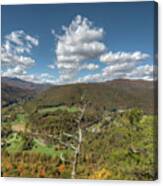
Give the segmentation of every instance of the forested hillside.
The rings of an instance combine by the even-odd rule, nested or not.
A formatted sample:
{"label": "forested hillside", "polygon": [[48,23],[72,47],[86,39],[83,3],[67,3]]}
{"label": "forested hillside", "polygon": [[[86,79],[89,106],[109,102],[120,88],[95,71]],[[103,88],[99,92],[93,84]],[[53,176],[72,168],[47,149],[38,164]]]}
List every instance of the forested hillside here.
{"label": "forested hillside", "polygon": [[[153,180],[157,178],[157,113],[154,112],[154,88],[152,82],[140,81],[116,80],[111,82],[88,84],[77,84],[61,86],[54,86],[28,100],[26,96],[17,88],[15,92],[9,90],[9,95],[16,95],[23,100],[7,105],[2,108],[2,176],[13,177],[13,176],[28,177],[71,178],[94,179],[115,179],[144,180]],[[7,95],[8,88],[3,85],[2,90]],[[7,99],[14,98],[9,96]]]}

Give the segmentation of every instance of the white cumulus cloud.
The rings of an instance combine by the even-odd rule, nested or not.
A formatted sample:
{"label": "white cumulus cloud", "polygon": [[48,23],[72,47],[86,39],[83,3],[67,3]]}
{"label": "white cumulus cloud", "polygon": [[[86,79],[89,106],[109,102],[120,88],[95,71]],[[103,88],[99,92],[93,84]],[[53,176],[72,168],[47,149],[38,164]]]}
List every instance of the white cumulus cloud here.
{"label": "white cumulus cloud", "polygon": [[127,78],[132,79],[139,79],[148,80],[152,80],[156,78],[153,76],[157,75],[155,73],[155,66],[153,65],[145,64],[147,65],[143,65],[136,67],[138,68],[133,69],[132,71],[127,74]]}
{"label": "white cumulus cloud", "polygon": [[4,71],[1,72],[2,77],[3,76],[14,77],[21,75],[25,75],[26,73],[26,72],[21,66],[17,66],[13,68],[8,68]]}
{"label": "white cumulus cloud", "polygon": [[33,47],[38,46],[39,42],[38,39],[32,36],[25,33],[24,31],[20,30],[18,31],[14,31],[4,37],[4,42],[2,43],[1,50],[1,58],[2,72],[2,76],[15,76],[22,75],[26,74],[26,69],[30,67],[36,63],[35,61],[36,60],[31,57],[30,53]]}
{"label": "white cumulus cloud", "polygon": [[[96,59],[106,50],[106,46],[105,45],[102,41],[104,35],[104,31],[103,28],[98,28],[93,25],[91,21],[90,21],[86,18],[79,15],[75,17],[75,18],[70,24],[68,27],[63,26],[64,35],[57,36],[56,55],[56,65],[59,70],[62,77],[67,77],[65,78],[63,79],[72,79],[77,72],[83,69],[91,70],[99,68],[98,67],[98,65],[88,64],[87,66],[86,61]],[[69,74],[71,78],[68,78]],[[70,74],[71,71],[71,76]]]}
{"label": "white cumulus cloud", "polygon": [[129,52],[118,52],[114,53],[110,51],[109,53],[104,54],[100,56],[100,61],[106,63],[106,64],[115,63],[113,64],[118,63],[133,62],[141,61],[146,59],[149,58],[149,54],[140,52],[141,51]]}
{"label": "white cumulus cloud", "polygon": [[[144,79],[145,75],[145,73],[148,73],[148,76],[146,76],[146,79],[151,79],[152,77],[151,69],[152,71],[153,69],[151,65],[150,64],[148,69],[146,66],[147,65],[143,65],[144,61],[148,59],[151,56],[147,53],[144,53],[140,51],[130,52],[123,52],[119,51],[114,53],[110,51],[109,53],[104,54],[100,56],[100,61],[106,64],[106,68],[105,66],[102,70],[101,76],[103,77],[103,80],[121,79],[125,79],[127,78],[132,79],[130,78],[137,79]],[[142,70],[146,71],[143,73],[139,71],[144,71]]]}
{"label": "white cumulus cloud", "polygon": [[92,63],[87,63],[89,64],[86,63],[82,65],[81,64],[80,69],[83,70],[84,69],[92,71],[98,69],[99,67],[99,65]]}
{"label": "white cumulus cloud", "polygon": [[157,71],[155,74],[155,66],[151,64],[152,65],[147,64],[145,65],[141,65],[136,67],[133,65],[129,65],[129,67],[127,63],[124,64],[119,66],[108,66],[102,69],[102,71],[98,73],[94,74],[89,74],[79,78],[78,79],[76,82],[102,82],[115,79],[134,79],[134,80],[138,79],[149,80],[153,80],[157,78]]}
{"label": "white cumulus cloud", "polygon": [[97,74],[89,74],[83,77],[78,78],[77,82],[81,83],[82,82],[98,82],[102,81],[102,77],[100,73],[95,73]]}
{"label": "white cumulus cloud", "polygon": [[49,63],[48,68],[53,69],[55,69],[56,68],[54,64],[50,64]]}

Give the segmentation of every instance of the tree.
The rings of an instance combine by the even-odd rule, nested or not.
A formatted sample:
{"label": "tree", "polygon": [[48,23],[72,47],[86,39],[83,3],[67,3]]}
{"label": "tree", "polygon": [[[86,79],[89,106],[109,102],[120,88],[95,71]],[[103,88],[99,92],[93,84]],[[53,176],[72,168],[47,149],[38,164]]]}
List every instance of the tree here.
{"label": "tree", "polygon": [[77,121],[78,127],[77,146],[75,148],[74,159],[72,163],[73,167],[72,165],[71,179],[72,178],[74,179],[76,175],[77,166],[78,160],[79,154],[80,156],[80,152],[82,141],[83,134],[82,136],[82,134],[81,121],[83,117],[87,107],[87,103],[85,103],[78,120]]}
{"label": "tree", "polygon": [[[72,178],[74,179],[76,177],[77,171],[78,160],[81,152],[81,146],[83,139],[83,130],[81,124],[86,110],[88,105],[88,103],[85,98],[85,95],[82,95],[80,100],[81,108],[78,117],[75,122],[76,122],[76,131],[72,134],[71,134],[64,130],[59,130],[61,131],[58,135],[58,132],[56,135],[52,134],[44,134],[44,137],[48,138],[50,140],[56,140],[60,145],[64,146],[73,150],[73,160],[71,161],[67,160],[64,158],[62,153],[60,154],[60,158],[62,162],[67,162],[71,163],[72,166],[71,177]],[[41,134],[35,131],[31,131],[26,133],[30,135],[30,136],[37,137],[41,135]],[[63,123],[61,123],[63,125],[64,127]],[[63,122],[65,121],[61,121]]]}
{"label": "tree", "polygon": [[[64,141],[60,140],[60,142],[61,144],[71,148],[74,152],[73,160],[70,162],[72,165],[71,178],[74,179],[76,177],[77,171],[78,160],[81,152],[81,146],[83,139],[83,132],[81,124],[81,122],[84,116],[86,109],[88,105],[88,101],[87,103],[85,99],[85,94],[84,96],[81,96],[81,103],[83,108],[81,108],[81,112],[77,120],[76,119],[77,125],[77,133],[72,135],[72,134],[67,133],[63,132],[63,135],[73,139],[74,143],[65,143]],[[61,153],[60,159],[61,157],[62,161],[66,161]]]}

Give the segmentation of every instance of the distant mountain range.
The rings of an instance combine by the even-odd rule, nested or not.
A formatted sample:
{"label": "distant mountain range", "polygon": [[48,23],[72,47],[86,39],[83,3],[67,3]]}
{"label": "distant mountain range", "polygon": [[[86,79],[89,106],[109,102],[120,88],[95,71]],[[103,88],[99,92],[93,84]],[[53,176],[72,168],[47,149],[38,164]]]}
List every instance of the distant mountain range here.
{"label": "distant mountain range", "polygon": [[1,90],[2,106],[6,106],[10,104],[16,103],[22,100],[28,100],[32,98],[38,94],[39,93],[45,90],[51,86],[48,84],[38,84],[22,80],[17,78],[3,77],[1,79]]}
{"label": "distant mountain range", "polygon": [[52,85],[48,84],[40,84],[27,81],[16,78],[4,77],[2,77],[1,80],[1,82],[7,84],[9,86],[13,86],[19,88],[33,91],[38,92],[43,91],[50,87]]}

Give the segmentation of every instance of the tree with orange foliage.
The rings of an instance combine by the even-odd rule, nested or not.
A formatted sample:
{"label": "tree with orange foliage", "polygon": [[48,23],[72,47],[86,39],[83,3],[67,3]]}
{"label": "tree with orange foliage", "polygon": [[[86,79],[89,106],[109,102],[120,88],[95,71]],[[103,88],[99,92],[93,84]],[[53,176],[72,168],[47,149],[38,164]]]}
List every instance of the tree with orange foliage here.
{"label": "tree with orange foliage", "polygon": [[46,174],[45,169],[43,166],[40,170],[39,175],[41,177],[45,177]]}
{"label": "tree with orange foliage", "polygon": [[61,173],[63,173],[65,169],[65,165],[64,164],[60,164],[58,168],[58,171]]}

